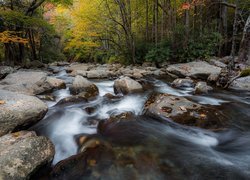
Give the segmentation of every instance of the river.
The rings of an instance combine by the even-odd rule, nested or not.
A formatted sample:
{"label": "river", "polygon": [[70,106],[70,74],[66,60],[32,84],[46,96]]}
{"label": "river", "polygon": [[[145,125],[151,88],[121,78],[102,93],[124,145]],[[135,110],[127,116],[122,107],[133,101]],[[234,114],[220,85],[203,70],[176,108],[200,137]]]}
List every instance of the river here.
{"label": "river", "polygon": [[[140,150],[136,149],[134,151],[138,153],[145,152],[142,160],[134,160],[135,162],[148,162],[148,164],[141,163],[139,169],[132,166],[119,166],[119,168],[111,168],[105,167],[98,171],[104,173],[99,175],[92,173],[82,176],[81,173],[72,174],[65,170],[61,171],[63,175],[56,179],[99,179],[250,179],[250,92],[236,92],[217,89],[206,95],[193,95],[193,88],[181,89],[175,89],[170,86],[170,80],[150,78],[145,81],[151,85],[145,92],[139,94],[127,95],[115,100],[110,100],[102,96],[108,93],[114,94],[113,89],[114,80],[93,80],[99,89],[99,94],[98,98],[92,101],[60,106],[54,106],[57,102],[66,97],[70,96],[69,87],[72,82],[73,78],[68,76],[63,67],[61,71],[53,76],[67,81],[67,89],[57,90],[51,94],[55,97],[55,101],[45,101],[49,107],[47,115],[37,124],[30,129],[37,131],[38,135],[43,135],[49,138],[55,146],[56,153],[52,164],[55,166],[58,162],[78,153],[79,147],[77,137],[84,135],[93,135],[97,133],[97,125],[100,120],[109,118],[111,114],[115,114],[128,111],[133,112],[138,120],[130,122],[124,125],[116,127],[116,131],[111,131],[107,140],[113,143],[123,146],[135,147],[140,146]],[[143,106],[151,92],[157,92],[166,93],[178,96],[183,96],[193,101],[203,105],[213,106],[219,109],[228,120],[230,122],[230,126],[224,130],[215,132],[194,127],[190,127],[174,123],[167,119],[163,119],[159,121],[143,115]],[[139,158],[138,154],[133,156],[134,159]],[[80,167],[70,167],[77,170]],[[91,112],[86,111],[86,108],[91,110]],[[145,161],[145,157],[151,160]],[[158,162],[152,162],[153,159]]]}

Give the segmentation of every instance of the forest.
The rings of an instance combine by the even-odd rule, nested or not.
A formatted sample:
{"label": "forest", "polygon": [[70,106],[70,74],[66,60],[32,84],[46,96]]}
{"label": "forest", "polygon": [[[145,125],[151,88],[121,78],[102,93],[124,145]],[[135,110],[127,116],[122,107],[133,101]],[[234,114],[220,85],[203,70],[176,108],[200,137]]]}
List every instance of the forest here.
{"label": "forest", "polygon": [[250,0],[0,0],[0,180],[156,180],[250,180]]}
{"label": "forest", "polygon": [[239,56],[241,61],[246,61],[249,50],[249,0],[186,0],[74,0],[48,1],[44,0],[36,1],[27,0],[23,1],[15,0],[1,0],[0,5],[1,10],[0,17],[0,60],[7,64],[24,64],[36,60],[46,63],[66,60],[72,62],[78,61],[83,62],[108,63],[118,62],[126,64],[139,64],[147,61],[156,63],[169,62],[187,62],[199,59],[207,59],[214,56],[222,57],[225,56]]}

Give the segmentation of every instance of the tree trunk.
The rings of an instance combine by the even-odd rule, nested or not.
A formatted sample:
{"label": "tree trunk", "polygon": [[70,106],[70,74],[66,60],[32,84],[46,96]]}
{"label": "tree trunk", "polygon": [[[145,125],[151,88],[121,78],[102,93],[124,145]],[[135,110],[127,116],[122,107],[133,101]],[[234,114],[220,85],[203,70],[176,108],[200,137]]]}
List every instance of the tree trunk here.
{"label": "tree trunk", "polygon": [[248,63],[246,64],[250,65],[250,15],[249,15],[247,20],[245,24],[244,30],[243,31],[243,35],[240,46],[239,55],[239,61],[244,63]]}
{"label": "tree trunk", "polygon": [[190,23],[189,10],[185,10],[185,45],[186,47],[189,39],[190,26]]}
{"label": "tree trunk", "polygon": [[235,0],[235,5],[236,5],[234,18],[233,29],[232,45],[231,52],[232,59],[229,64],[229,70],[230,70],[234,69],[235,59],[236,43],[237,30],[238,22],[237,23],[238,19],[238,0]]}

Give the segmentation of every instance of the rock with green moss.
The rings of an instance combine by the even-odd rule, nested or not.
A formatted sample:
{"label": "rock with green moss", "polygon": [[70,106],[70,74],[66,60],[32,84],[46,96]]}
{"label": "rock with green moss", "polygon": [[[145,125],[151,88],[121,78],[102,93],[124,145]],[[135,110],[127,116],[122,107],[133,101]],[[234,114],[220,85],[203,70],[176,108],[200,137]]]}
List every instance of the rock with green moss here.
{"label": "rock with green moss", "polygon": [[240,77],[243,77],[250,76],[250,68],[248,68],[243,70],[242,70],[240,74]]}

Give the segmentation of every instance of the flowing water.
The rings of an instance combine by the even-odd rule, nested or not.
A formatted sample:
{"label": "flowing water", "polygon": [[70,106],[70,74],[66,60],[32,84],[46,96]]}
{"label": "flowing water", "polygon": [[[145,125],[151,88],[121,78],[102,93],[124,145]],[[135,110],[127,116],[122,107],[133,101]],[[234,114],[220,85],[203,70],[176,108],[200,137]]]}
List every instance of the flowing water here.
{"label": "flowing water", "polygon": [[[220,90],[216,90],[206,95],[193,95],[193,88],[181,90],[172,88],[166,80],[152,79],[146,81],[153,86],[143,93],[124,96],[115,100],[109,100],[103,96],[107,93],[114,94],[113,89],[113,80],[94,81],[98,88],[100,93],[98,98],[92,101],[59,106],[55,105],[60,99],[70,96],[69,88],[52,92],[56,101],[46,101],[49,107],[46,117],[32,128],[40,135],[48,136],[55,146],[56,153],[52,164],[55,165],[60,161],[78,153],[79,148],[76,137],[80,135],[92,135],[97,133],[97,125],[100,120],[108,118],[111,115],[129,111],[135,114],[137,120],[111,128],[107,135],[110,142],[118,144],[134,146],[140,145],[140,152],[146,151],[160,158],[156,158],[158,162],[149,162],[155,165],[147,169],[145,173],[137,173],[137,176],[129,176],[135,172],[130,166],[121,168],[113,169],[111,173],[106,173],[100,175],[101,178],[97,178],[92,174],[84,176],[87,179],[195,179],[250,179],[250,92],[233,92]],[[159,92],[166,93],[178,96],[183,96],[193,101],[206,106],[213,106],[219,109],[226,117],[230,123],[230,127],[222,131],[214,132],[194,127],[190,127],[174,123],[168,119],[155,120],[142,114],[144,104],[151,92]],[[71,84],[73,78],[68,76],[63,67],[60,72],[54,76],[67,81],[67,87]],[[61,179],[81,179],[80,176],[72,176],[71,173],[62,170],[63,175]],[[85,108],[93,108],[93,112],[88,113]],[[149,165],[144,164],[140,164],[142,168]],[[73,167],[74,170],[79,167]]]}

